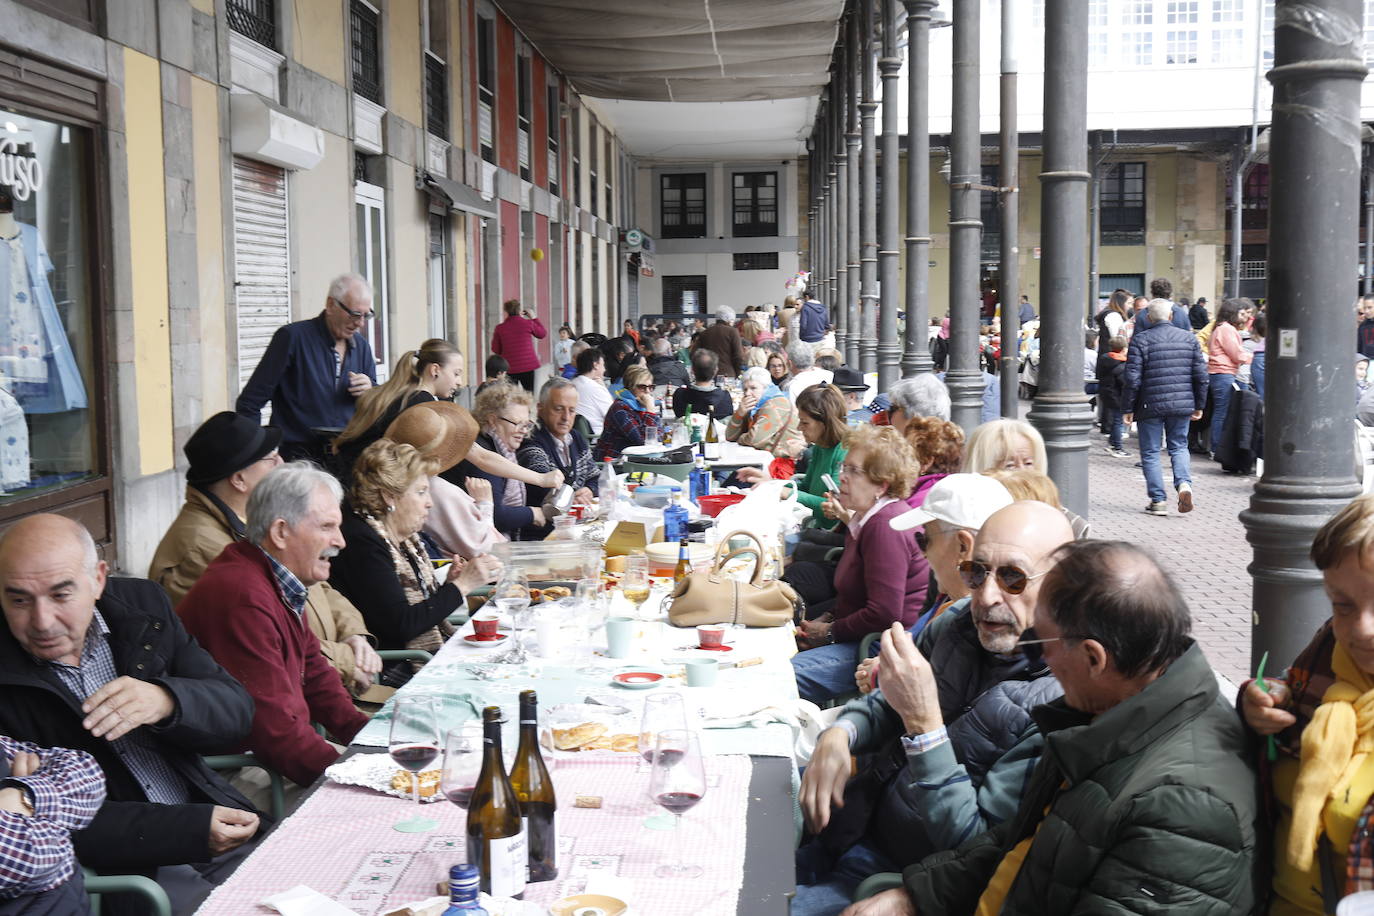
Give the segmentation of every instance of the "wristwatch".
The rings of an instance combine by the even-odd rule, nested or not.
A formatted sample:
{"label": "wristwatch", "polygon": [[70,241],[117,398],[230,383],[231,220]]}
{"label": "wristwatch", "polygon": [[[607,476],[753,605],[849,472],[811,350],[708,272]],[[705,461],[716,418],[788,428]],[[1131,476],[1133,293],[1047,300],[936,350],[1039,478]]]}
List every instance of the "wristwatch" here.
{"label": "wristwatch", "polygon": [[25,815],[30,817],[34,816],[35,810],[33,795],[31,789],[24,783],[12,778],[7,778],[0,781],[0,789],[9,788],[14,788],[20,791],[21,799],[22,803],[26,809]]}

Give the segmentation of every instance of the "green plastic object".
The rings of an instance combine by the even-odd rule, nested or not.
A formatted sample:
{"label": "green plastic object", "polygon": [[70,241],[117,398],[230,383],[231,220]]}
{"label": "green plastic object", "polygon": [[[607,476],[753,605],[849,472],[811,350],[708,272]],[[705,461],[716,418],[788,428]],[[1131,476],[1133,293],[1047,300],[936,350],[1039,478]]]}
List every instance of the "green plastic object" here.
{"label": "green plastic object", "polygon": [[142,875],[96,875],[87,871],[84,880],[87,892],[91,899],[91,912],[96,916],[100,916],[101,911],[102,895],[121,893],[134,894],[142,898],[146,907],[143,911],[150,916],[172,916],[171,904],[164,890],[154,881]]}

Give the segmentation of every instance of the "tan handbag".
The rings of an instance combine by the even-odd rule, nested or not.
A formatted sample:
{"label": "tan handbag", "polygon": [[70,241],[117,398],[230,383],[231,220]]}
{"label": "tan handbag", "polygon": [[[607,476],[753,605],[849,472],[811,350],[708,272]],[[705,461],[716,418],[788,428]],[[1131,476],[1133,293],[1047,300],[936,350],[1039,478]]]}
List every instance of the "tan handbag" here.
{"label": "tan handbag", "polygon": [[[728,623],[756,627],[780,626],[792,620],[796,594],[789,584],[777,580],[763,581],[763,546],[751,532],[737,531],[722,537],[710,569],[696,571],[675,587],[669,612],[669,622],[676,627],[692,627],[705,624]],[[742,583],[723,572],[723,567],[733,559],[751,553],[756,559],[751,581]],[[743,536],[748,538],[757,545],[726,553],[730,539]]]}

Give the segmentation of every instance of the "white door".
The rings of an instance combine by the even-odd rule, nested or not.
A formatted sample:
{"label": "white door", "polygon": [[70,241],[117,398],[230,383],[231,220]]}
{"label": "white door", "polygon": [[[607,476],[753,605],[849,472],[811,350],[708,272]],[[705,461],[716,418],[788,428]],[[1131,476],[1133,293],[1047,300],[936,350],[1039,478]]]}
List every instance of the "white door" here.
{"label": "white door", "polygon": [[235,302],[237,325],[237,362],[240,390],[253,373],[276,329],[290,322],[289,247],[286,175],[280,168],[235,156],[233,163],[232,187]]}
{"label": "white door", "polygon": [[363,182],[355,182],[355,218],[357,226],[357,272],[368,280],[373,292],[373,307],[375,318],[364,328],[376,361],[377,380],[379,384],[387,380],[391,363],[389,348],[389,325],[384,188]]}

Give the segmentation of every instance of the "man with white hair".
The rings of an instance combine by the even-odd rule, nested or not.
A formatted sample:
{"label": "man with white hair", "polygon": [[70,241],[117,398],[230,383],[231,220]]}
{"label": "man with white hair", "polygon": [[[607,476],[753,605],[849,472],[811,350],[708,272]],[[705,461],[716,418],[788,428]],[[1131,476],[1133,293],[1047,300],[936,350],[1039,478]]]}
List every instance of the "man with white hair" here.
{"label": "man with white hair", "polygon": [[731,307],[722,305],[716,311],[716,323],[695,335],[690,348],[694,350],[702,348],[712,350],[718,357],[719,371],[722,376],[735,377],[745,368],[746,359],[742,342],[738,330],[734,327],[735,313]]}
{"label": "man with white hair", "polygon": [[371,289],[365,278],[350,272],[331,281],[323,311],[316,317],[280,326],[236,402],[235,412],[259,422],[263,406],[272,402],[271,425],[282,430],[280,449],[283,459],[310,458],[322,463],[322,446],[313,428],[342,428],[352,418],[356,399],[376,383],[375,360],[363,328],[374,315]]}
{"label": "man with white hair", "polygon": [[677,387],[688,385],[690,381],[686,367],[673,353],[672,345],[666,337],[658,336],[653,339],[651,355],[647,358],[647,366],[652,374],[655,385],[666,385]]}
{"label": "man with white hair", "polygon": [[1157,516],[1168,515],[1159,451],[1162,438],[1166,440],[1171,462],[1179,513],[1191,512],[1194,502],[1187,442],[1190,421],[1200,419],[1206,401],[1208,382],[1206,362],[1193,334],[1170,323],[1173,303],[1158,297],[1147,305],[1149,326],[1136,331],[1129,344],[1120,403],[1125,424],[1138,423],[1141,460],[1149,501],[1145,513]]}
{"label": "man with white hair", "polygon": [[812,345],[801,340],[794,340],[787,345],[786,350],[791,369],[792,378],[787,387],[787,393],[794,403],[801,392],[815,384],[830,384],[835,374],[831,371],[814,366],[814,350]]}
{"label": "man with white hair", "polygon": [[919,416],[937,417],[947,421],[950,416],[950,397],[945,383],[933,373],[923,373],[897,382],[888,392],[889,405],[887,409],[889,424],[903,433],[907,424],[912,418]]}
{"label": "man with white hair", "polygon": [[212,562],[179,605],[178,612],[189,633],[250,692],[255,704],[253,726],[246,745],[265,765],[302,786],[309,786],[338,755],[338,751],[310,726],[319,721],[339,743],[346,743],[366,724],[303,618],[307,589],[329,577],[330,561],[346,543],[340,531],[342,490],[334,477],[306,463],[285,464],[266,475],[253,491],[247,503],[247,540],[231,544]]}

